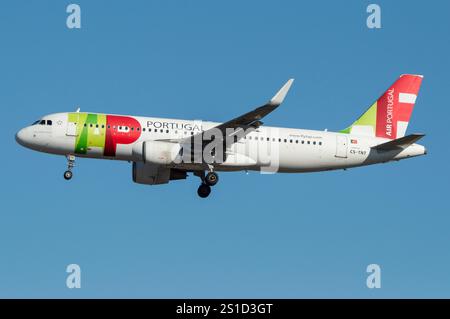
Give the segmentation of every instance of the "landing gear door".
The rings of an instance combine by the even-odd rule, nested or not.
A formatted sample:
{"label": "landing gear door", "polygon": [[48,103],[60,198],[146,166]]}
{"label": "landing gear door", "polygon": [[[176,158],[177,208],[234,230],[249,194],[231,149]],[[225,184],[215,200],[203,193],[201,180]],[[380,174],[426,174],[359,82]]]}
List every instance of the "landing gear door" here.
{"label": "landing gear door", "polygon": [[77,136],[77,125],[79,118],[79,114],[69,114],[68,119],[66,131],[66,135],[69,136]]}
{"label": "landing gear door", "polygon": [[341,158],[347,158],[348,143],[348,139],[347,136],[343,135],[337,135],[336,138],[336,152],[335,156]]}

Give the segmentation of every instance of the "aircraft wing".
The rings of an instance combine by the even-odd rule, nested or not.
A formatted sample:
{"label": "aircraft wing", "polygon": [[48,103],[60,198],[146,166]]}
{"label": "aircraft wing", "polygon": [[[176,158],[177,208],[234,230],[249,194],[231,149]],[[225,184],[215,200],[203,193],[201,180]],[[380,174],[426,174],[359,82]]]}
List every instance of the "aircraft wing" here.
{"label": "aircraft wing", "polygon": [[[193,144],[199,141],[203,141],[203,135],[207,135],[213,134],[212,131],[216,132],[220,131],[222,134],[223,140],[226,140],[227,136],[231,136],[236,135],[236,137],[231,144],[244,137],[246,134],[238,134],[241,130],[247,134],[250,130],[246,129],[252,128],[256,129],[263,124],[260,120],[273,111],[282,103],[288,92],[294,80],[295,79],[289,79],[279,91],[275,95],[275,96],[264,105],[231,120],[221,124],[203,132],[187,138],[181,139],[180,143],[185,144]],[[202,134],[202,138],[198,137]],[[230,133],[226,131],[232,131]],[[226,130],[231,129],[233,130]]]}
{"label": "aircraft wing", "polygon": [[398,149],[406,148],[420,139],[426,135],[424,134],[412,134],[405,136],[385,143],[374,146],[371,148],[377,150],[388,151]]}

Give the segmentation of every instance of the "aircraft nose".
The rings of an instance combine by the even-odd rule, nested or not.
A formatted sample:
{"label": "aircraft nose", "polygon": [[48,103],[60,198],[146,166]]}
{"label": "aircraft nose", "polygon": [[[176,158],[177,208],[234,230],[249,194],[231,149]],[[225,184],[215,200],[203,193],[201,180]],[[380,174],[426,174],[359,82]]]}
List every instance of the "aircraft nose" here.
{"label": "aircraft nose", "polygon": [[15,136],[16,142],[20,144],[21,145],[26,147],[27,143],[27,135],[26,128],[23,128],[17,132]]}

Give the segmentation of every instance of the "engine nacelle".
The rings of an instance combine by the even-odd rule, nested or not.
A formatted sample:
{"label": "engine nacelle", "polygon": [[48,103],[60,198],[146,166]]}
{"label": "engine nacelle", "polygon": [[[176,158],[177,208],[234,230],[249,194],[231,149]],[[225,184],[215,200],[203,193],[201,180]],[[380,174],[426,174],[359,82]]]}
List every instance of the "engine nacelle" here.
{"label": "engine nacelle", "polygon": [[170,178],[170,169],[162,167],[157,165],[145,164],[141,162],[133,162],[132,171],[132,178],[135,183],[151,185],[164,184],[169,182]]}
{"label": "engine nacelle", "polygon": [[133,155],[136,161],[140,161],[145,163],[159,165],[169,165],[173,163],[180,155],[181,145],[177,143],[173,143],[162,141],[144,141],[144,142],[137,144],[133,147]]}
{"label": "engine nacelle", "polygon": [[164,184],[168,183],[171,180],[177,180],[186,179],[187,175],[186,171],[164,167],[159,165],[150,164],[146,164],[142,162],[133,162],[132,169],[132,178],[135,183],[151,185]]}

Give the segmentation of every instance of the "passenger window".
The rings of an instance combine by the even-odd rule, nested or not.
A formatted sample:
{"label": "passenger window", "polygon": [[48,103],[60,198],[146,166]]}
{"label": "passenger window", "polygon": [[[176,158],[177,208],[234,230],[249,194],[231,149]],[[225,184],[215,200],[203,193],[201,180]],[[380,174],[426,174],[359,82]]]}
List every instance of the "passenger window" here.
{"label": "passenger window", "polygon": [[284,143],[287,143],[287,139],[284,139]]}
{"label": "passenger window", "polygon": [[320,140],[319,145],[322,145],[322,142]]}
{"label": "passenger window", "polygon": [[298,140],[294,141],[297,143],[295,144],[298,144]]}
{"label": "passenger window", "polygon": [[310,143],[310,141],[307,141],[308,146]]}
{"label": "passenger window", "polygon": [[293,143],[293,140],[290,140],[290,143]]}
{"label": "passenger window", "polygon": [[279,142],[281,142],[281,138],[279,138]]}
{"label": "passenger window", "polygon": [[313,145],[316,145],[316,141],[315,142],[314,140]]}
{"label": "passenger window", "polygon": [[166,133],[169,133],[169,130],[166,130]]}
{"label": "passenger window", "polygon": [[147,128],[142,128],[142,132],[143,130],[145,133],[146,129]]}
{"label": "passenger window", "polygon": [[301,144],[304,144],[304,140],[303,141],[302,139]]}

